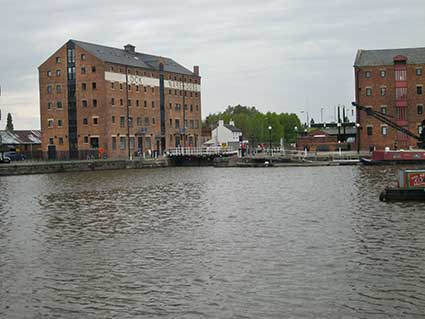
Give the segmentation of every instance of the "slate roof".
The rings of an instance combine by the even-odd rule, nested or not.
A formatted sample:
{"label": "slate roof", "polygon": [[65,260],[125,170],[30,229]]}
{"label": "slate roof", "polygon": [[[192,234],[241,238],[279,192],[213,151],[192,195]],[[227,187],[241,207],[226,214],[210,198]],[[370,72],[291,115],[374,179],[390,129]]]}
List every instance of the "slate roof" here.
{"label": "slate roof", "polygon": [[12,145],[35,144],[41,144],[41,131],[39,130],[20,130],[12,131],[2,130],[1,132],[0,130],[1,143],[4,144]]}
{"label": "slate roof", "polygon": [[225,127],[233,132],[242,132],[241,130],[229,124],[224,124],[224,128]]}
{"label": "slate roof", "polygon": [[195,74],[170,58],[157,56],[138,52],[131,52],[116,48],[74,40],[69,40],[71,41],[80,47],[103,61],[112,63],[154,70],[159,70],[160,59],[162,59],[164,64],[164,71],[188,75],[193,75]]}
{"label": "slate roof", "polygon": [[358,50],[355,60],[354,65],[360,67],[367,66],[394,65],[393,59],[395,56],[400,55],[407,57],[407,64],[425,64],[425,48],[424,47],[420,48],[406,48],[394,49],[372,50]]}

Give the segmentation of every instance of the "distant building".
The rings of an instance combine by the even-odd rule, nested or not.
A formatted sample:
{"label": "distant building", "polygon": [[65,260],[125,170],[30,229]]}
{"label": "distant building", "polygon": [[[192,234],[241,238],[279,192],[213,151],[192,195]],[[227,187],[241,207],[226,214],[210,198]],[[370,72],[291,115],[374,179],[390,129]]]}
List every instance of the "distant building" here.
{"label": "distant building", "polygon": [[[424,89],[425,81],[425,48],[408,48],[404,49],[366,50],[358,50],[354,63],[355,79],[355,97],[358,104],[388,115],[399,125],[415,133],[419,134],[422,130],[421,123],[424,118],[425,93]],[[363,112],[357,112],[357,118],[356,122],[360,124],[358,131],[358,148],[362,150],[392,148],[396,143],[398,148],[416,147],[416,140],[394,129]]]}
{"label": "distant building", "polygon": [[242,131],[234,126],[234,122],[230,120],[229,124],[224,124],[224,120],[219,120],[218,125],[212,129],[211,134],[211,140],[207,141],[206,144],[218,146],[225,146],[233,148],[234,150],[239,149],[240,141],[240,137],[242,137]]}
{"label": "distant building", "polygon": [[0,132],[0,146],[1,150],[6,152],[13,151],[24,154],[26,158],[41,158],[41,130],[16,130],[12,131],[2,130]]}
{"label": "distant building", "polygon": [[337,141],[346,142],[353,144],[355,143],[357,130],[355,123],[351,122],[342,122],[339,127],[337,123],[317,123],[311,124],[310,128],[318,129],[324,132],[329,135],[337,138]]}
{"label": "distant building", "polygon": [[41,115],[42,149],[47,157],[83,158],[99,149],[104,149],[108,158],[121,158],[152,151],[160,152],[178,146],[199,146],[201,131],[201,79],[198,66],[194,66],[191,71],[169,58],[137,52],[134,46],[128,44],[122,49],[73,40],[69,40],[46,60],[39,68],[40,111]]}
{"label": "distant building", "polygon": [[331,135],[323,130],[321,129],[313,129],[307,133],[298,136],[296,142],[296,146],[297,150],[307,150],[311,152],[320,152],[337,151],[340,147],[342,151],[343,150],[347,150],[350,148],[350,144],[346,142],[341,142],[336,135]]}

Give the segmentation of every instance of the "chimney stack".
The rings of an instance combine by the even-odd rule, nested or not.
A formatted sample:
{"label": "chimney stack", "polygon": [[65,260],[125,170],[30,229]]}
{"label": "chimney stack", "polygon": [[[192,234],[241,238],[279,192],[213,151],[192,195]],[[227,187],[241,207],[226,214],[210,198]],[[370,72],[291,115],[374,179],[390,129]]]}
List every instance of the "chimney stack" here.
{"label": "chimney stack", "polygon": [[199,76],[199,66],[193,66],[193,73],[198,76]]}
{"label": "chimney stack", "polygon": [[132,44],[128,44],[124,46],[125,51],[129,53],[135,53],[135,46],[131,45]]}

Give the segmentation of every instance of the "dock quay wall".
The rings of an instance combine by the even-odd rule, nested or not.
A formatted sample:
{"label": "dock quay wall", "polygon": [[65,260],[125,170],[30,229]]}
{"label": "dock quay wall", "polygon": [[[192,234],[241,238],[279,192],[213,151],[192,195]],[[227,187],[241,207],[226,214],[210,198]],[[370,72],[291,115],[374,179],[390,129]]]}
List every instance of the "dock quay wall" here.
{"label": "dock quay wall", "polygon": [[106,170],[131,169],[153,168],[158,167],[166,167],[170,166],[170,162],[168,158],[162,157],[164,158],[135,160],[93,160],[71,161],[57,161],[35,162],[13,162],[9,164],[0,164],[0,176],[35,174],[41,174],[65,172],[76,172],[85,171]]}

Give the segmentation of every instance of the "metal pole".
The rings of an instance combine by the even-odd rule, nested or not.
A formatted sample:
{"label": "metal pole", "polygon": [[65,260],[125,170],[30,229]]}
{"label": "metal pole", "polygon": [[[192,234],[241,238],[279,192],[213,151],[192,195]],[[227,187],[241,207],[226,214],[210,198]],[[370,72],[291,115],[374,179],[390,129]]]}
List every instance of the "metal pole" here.
{"label": "metal pole", "polygon": [[272,139],[271,134],[271,130],[269,127],[269,142],[270,156],[272,153]]}
{"label": "metal pole", "polygon": [[132,160],[130,147],[130,129],[129,104],[129,99],[128,80],[128,68],[126,65],[125,69],[126,77],[126,94],[127,116],[127,130],[128,144],[127,142],[128,148],[128,159],[131,160]]}
{"label": "metal pole", "polygon": [[321,123],[323,123],[323,106],[321,109]]}
{"label": "metal pole", "polygon": [[183,146],[186,147],[186,123],[185,125],[186,119],[186,115],[185,98],[185,90],[184,81],[184,77],[182,77],[182,82],[183,100],[183,134],[184,132],[183,139]]}

